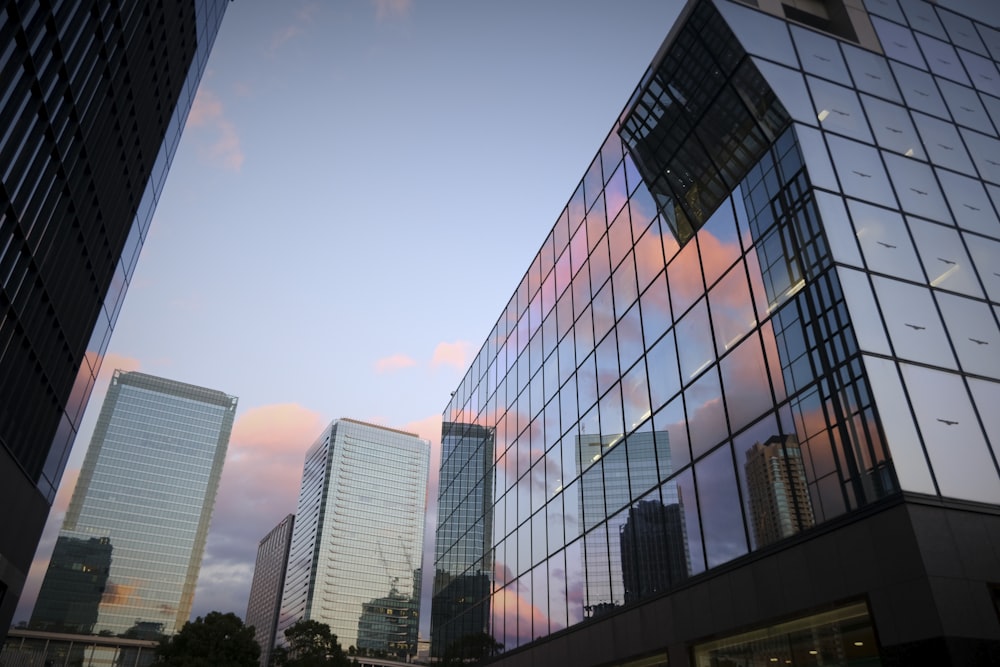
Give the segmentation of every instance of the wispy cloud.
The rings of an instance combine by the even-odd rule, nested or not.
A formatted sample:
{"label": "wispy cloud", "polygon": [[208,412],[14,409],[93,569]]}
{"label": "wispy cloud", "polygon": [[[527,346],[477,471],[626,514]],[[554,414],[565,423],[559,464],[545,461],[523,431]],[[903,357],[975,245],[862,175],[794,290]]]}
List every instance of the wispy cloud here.
{"label": "wispy cloud", "polygon": [[303,30],[301,26],[297,24],[282,27],[272,38],[269,50],[273,52],[289,41],[301,34],[302,34]]}
{"label": "wispy cloud", "polygon": [[201,147],[201,155],[212,164],[228,170],[239,171],[245,158],[236,126],[226,116],[222,102],[214,92],[202,85],[197,93],[188,118],[188,126],[202,134],[206,142]]}
{"label": "wispy cloud", "polygon": [[302,5],[293,15],[293,20],[291,24],[280,27],[273,35],[268,48],[268,52],[272,53],[291,41],[304,34],[320,9],[319,4],[311,4]]}
{"label": "wispy cloud", "polygon": [[412,7],[412,0],[372,0],[375,10],[375,17],[377,21],[397,20],[402,19],[407,17]]}
{"label": "wispy cloud", "polygon": [[453,342],[443,342],[438,344],[435,349],[431,361],[431,367],[446,366],[452,366],[461,371],[467,367],[472,354],[473,349],[472,344],[466,341],[457,341]]}
{"label": "wispy cloud", "polygon": [[401,354],[395,354],[382,358],[376,361],[375,366],[376,372],[381,373],[396,371],[401,369],[415,366],[417,362],[409,356]]}

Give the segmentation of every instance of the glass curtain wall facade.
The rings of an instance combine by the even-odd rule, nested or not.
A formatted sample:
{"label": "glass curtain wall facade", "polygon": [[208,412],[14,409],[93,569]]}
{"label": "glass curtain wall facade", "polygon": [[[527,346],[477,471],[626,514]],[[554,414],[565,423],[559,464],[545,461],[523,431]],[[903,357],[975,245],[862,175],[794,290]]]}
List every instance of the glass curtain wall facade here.
{"label": "glass curtain wall facade", "polygon": [[294,515],[289,514],[259,542],[245,619],[245,625],[255,627],[255,639],[261,648],[259,663],[264,667],[269,664],[270,654],[275,644],[275,636],[280,609],[294,521]]}
{"label": "glass curtain wall facade", "polygon": [[0,4],[0,292],[0,506],[8,508],[0,522],[0,638],[7,630],[93,385],[217,31],[228,2],[224,0],[177,0],[153,4],[137,1],[103,3],[69,0],[62,2],[11,1]]}
{"label": "glass curtain wall facade", "polygon": [[445,650],[463,637],[488,632],[489,607],[486,601],[489,595],[492,566],[492,526],[494,430],[474,424],[447,422],[442,425],[442,451],[438,490],[438,516],[435,540],[435,574],[431,613],[431,655],[436,658],[443,658]]}
{"label": "glass curtain wall facade", "polygon": [[[387,608],[378,602],[393,599],[392,609],[407,607],[403,602],[418,600],[417,572],[421,567],[423,531],[430,443],[411,433],[348,419],[335,420],[307,452],[293,531],[277,632],[277,643],[284,646],[284,630],[299,620],[314,620],[328,624],[345,651],[352,647],[359,648],[359,625],[371,629],[373,608]],[[398,654],[401,633],[383,630],[365,634],[366,649]],[[409,637],[409,627],[417,620],[410,613],[397,620],[408,629],[401,635]],[[415,656],[416,642],[402,653]]]}
{"label": "glass curtain wall facade", "polygon": [[[62,563],[54,558],[45,576],[30,624],[36,630],[122,634],[150,631],[170,636],[188,620],[212,512],[238,401],[225,393],[139,373],[116,371],[102,409],[59,536],[83,544],[95,538],[111,556],[101,596],[96,597],[64,577]],[[75,615],[62,618],[44,612],[66,606],[67,601],[92,606],[91,628],[71,624],[82,611],[69,604]]]}
{"label": "glass curtain wall facade", "polygon": [[[488,509],[493,564],[489,594],[454,610],[454,625],[488,607],[488,632],[508,650],[709,576],[721,566],[781,544],[812,527],[839,525],[871,505],[905,496],[996,507],[1000,502],[1000,426],[994,406],[1000,405],[1000,138],[1000,30],[923,0],[871,0],[865,10],[831,2],[809,11],[775,3],[769,12],[730,0],[692,0],[686,7],[526,273],[446,409],[443,421],[474,425],[495,434]],[[462,543],[445,521],[439,521],[439,556]],[[469,495],[462,503],[473,513],[482,499]],[[448,470],[463,464],[444,458],[441,481]]]}

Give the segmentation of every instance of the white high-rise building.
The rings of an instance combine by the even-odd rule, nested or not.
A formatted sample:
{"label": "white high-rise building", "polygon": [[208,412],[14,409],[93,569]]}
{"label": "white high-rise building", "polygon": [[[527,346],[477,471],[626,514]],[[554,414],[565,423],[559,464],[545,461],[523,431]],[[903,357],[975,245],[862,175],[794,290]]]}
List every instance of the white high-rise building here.
{"label": "white high-rise building", "polygon": [[[276,641],[283,642],[283,631],[298,620],[315,620],[329,625],[344,650],[358,644],[358,626],[367,602],[392,596],[418,597],[415,582],[421,563],[430,442],[411,433],[341,418],[330,425],[307,452],[290,551]],[[408,636],[418,620],[413,612],[409,618],[399,618],[400,636]],[[386,646],[386,651],[415,655],[415,640],[412,649]]]}

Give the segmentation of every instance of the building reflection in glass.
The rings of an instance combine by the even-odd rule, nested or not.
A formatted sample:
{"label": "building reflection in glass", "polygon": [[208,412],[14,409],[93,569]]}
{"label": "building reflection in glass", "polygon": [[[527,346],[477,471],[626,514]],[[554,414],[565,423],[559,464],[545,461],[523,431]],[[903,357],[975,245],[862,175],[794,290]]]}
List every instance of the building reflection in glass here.
{"label": "building reflection in glass", "polygon": [[677,483],[669,482],[656,489],[660,475],[668,478],[672,472],[668,431],[635,432],[626,438],[621,435],[581,434],[576,437],[577,461],[582,476],[577,501],[586,531],[584,538],[584,567],[586,574],[585,616],[598,616],[626,603],[666,589],[688,577],[691,571],[683,504]]}
{"label": "building reflection in glass", "polygon": [[435,547],[435,572],[431,616],[431,655],[440,658],[448,648],[465,637],[486,633],[489,627],[491,580],[493,565],[492,536],[493,474],[495,431],[478,425],[458,422],[444,422],[442,426],[442,452],[438,504],[438,520]]}
{"label": "building reflection in glass", "polygon": [[655,500],[644,500],[629,509],[627,521],[620,529],[620,543],[626,604],[651,595],[668,590],[688,577],[690,572],[690,562],[683,505],[679,493],[675,502],[666,503]]}
{"label": "building reflection in glass", "polygon": [[745,468],[753,532],[758,546],[764,546],[813,526],[815,522],[801,451],[794,435],[784,436],[773,436],[763,443],[755,443],[746,453]]}
{"label": "building reflection in glass", "polygon": [[408,657],[416,654],[418,633],[420,596],[420,583],[421,569],[414,573],[414,595],[401,594],[394,581],[387,596],[363,602],[361,615],[358,622],[357,645],[358,652],[362,655],[373,655],[398,658],[405,661]]}
{"label": "building reflection in glass", "polygon": [[107,583],[112,561],[113,548],[109,537],[91,538],[60,535],[57,539],[49,564],[48,570],[33,611],[30,625],[32,629],[81,634],[92,634],[97,621],[99,608]]}
{"label": "building reflection in glass", "polygon": [[[457,576],[492,573],[490,631],[508,650],[702,573],[901,491],[996,503],[1000,489],[991,407],[1000,400],[994,267],[1000,256],[993,193],[972,175],[982,167],[996,184],[1000,171],[971,154],[961,166],[946,160],[965,149],[954,130],[944,143],[932,139],[933,127],[910,120],[912,101],[894,90],[916,90],[930,75],[900,64],[901,51],[881,57],[760,15],[749,3],[694,2],[628,101],[445,409],[445,422],[473,422],[486,433],[496,430],[496,455],[487,457],[473,444],[442,463],[442,499],[472,510],[491,482],[496,496],[478,516],[454,511],[439,529],[439,560],[479,523],[493,539],[474,549],[469,543],[457,553],[489,554],[493,565],[449,571],[436,590],[452,585]],[[974,135],[969,151],[978,155],[995,135]],[[822,59],[798,56],[822,43]],[[916,106],[913,118],[946,113]],[[467,619],[481,595],[455,613]],[[844,85],[879,86],[852,94]]]}

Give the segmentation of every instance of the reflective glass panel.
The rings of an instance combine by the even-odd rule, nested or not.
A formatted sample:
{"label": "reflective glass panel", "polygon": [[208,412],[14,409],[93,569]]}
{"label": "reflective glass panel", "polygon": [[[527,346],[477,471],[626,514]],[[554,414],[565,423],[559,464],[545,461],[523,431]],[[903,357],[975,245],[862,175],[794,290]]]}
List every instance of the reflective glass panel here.
{"label": "reflective glass panel", "polygon": [[995,134],[995,130],[991,121],[976,92],[972,89],[948,80],[939,80],[938,83],[950,112],[957,123],[983,133]]}
{"label": "reflective glass panel", "polygon": [[988,298],[995,303],[1000,303],[1000,242],[985,238],[972,235],[963,235],[975,266],[977,273],[985,286]]}
{"label": "reflective glass panel", "polygon": [[955,228],[936,224],[909,217],[908,222],[926,273],[930,286],[976,296],[982,296],[982,292],[958,232]]}
{"label": "reflective glass panel", "polygon": [[957,224],[961,228],[1000,238],[1000,225],[991,203],[982,183],[975,179],[946,170],[936,169],[936,173]]}
{"label": "reflective glass panel", "polygon": [[1000,379],[1000,334],[991,309],[987,303],[948,294],[940,294],[937,298],[945,323],[958,357],[960,367],[968,373]]}
{"label": "reflective glass panel", "polygon": [[828,137],[831,156],[841,182],[843,191],[847,195],[891,207],[896,207],[890,184],[877,150],[872,147],[837,136]]}
{"label": "reflective glass panel", "polygon": [[720,448],[695,465],[695,473],[698,484],[705,547],[708,567],[714,567],[745,554],[748,549],[731,447],[727,445]]}
{"label": "reflective glass panel", "polygon": [[905,108],[867,95],[862,95],[862,100],[874,133],[876,143],[881,147],[909,157],[920,159],[927,159],[916,131]]}
{"label": "reflective glass panel", "polygon": [[848,44],[842,44],[844,55],[852,75],[854,83],[858,90],[889,99],[896,102],[902,101],[894,79],[888,64],[885,59],[874,53]]}
{"label": "reflective glass panel", "polygon": [[872,23],[875,28],[882,46],[887,56],[895,60],[901,61],[922,69],[926,67],[912,32],[905,27],[876,17],[872,17]]}
{"label": "reflective glass panel", "polygon": [[991,503],[1000,502],[1000,478],[963,383],[958,375],[906,364],[901,364],[903,377],[941,494],[946,496]]}
{"label": "reflective glass panel", "polygon": [[956,365],[949,343],[929,289],[875,276],[874,281],[876,294],[884,316],[892,344],[898,357],[954,369]]}
{"label": "reflective glass panel", "polygon": [[933,77],[927,72],[896,62],[891,62],[891,66],[908,107],[948,119],[948,112],[934,81]]}
{"label": "reflective glass panel", "polygon": [[971,175],[975,175],[975,171],[956,128],[953,124],[919,113],[913,114],[915,124],[931,161],[936,165],[945,167]]}
{"label": "reflective glass panel", "polygon": [[812,77],[807,77],[814,104],[814,111],[822,129],[841,134],[863,141],[871,142],[872,140],[865,117],[855,92],[851,89]]}
{"label": "reflective glass panel", "polygon": [[930,166],[921,162],[893,154],[887,153],[883,155],[890,177],[903,210],[947,223],[951,223],[951,217],[944,199]]}
{"label": "reflective glass panel", "polygon": [[954,47],[942,41],[917,32],[916,39],[932,72],[937,75],[966,85],[970,84],[969,80],[955,51]]}

